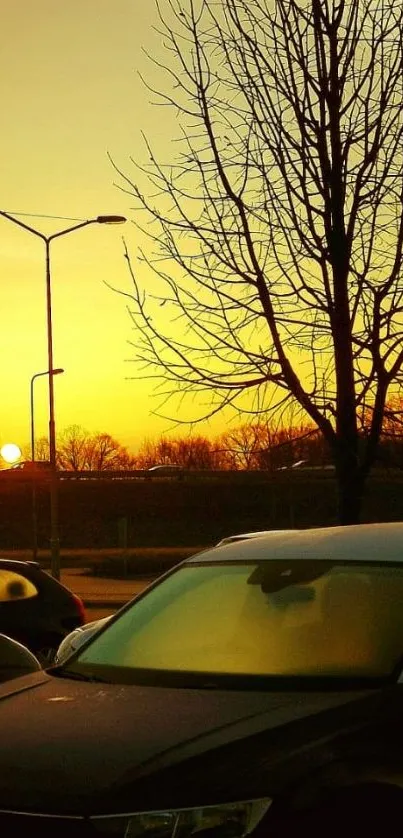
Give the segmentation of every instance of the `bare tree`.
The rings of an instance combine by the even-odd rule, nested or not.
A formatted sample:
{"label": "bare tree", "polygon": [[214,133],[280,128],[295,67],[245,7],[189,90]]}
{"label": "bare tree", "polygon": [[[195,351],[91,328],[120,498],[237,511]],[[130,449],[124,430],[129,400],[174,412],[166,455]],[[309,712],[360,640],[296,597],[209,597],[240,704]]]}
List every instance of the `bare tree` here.
{"label": "bare tree", "polygon": [[137,468],[148,468],[157,464],[174,464],[191,469],[205,469],[210,470],[219,469],[223,463],[218,443],[201,436],[190,435],[186,437],[170,438],[160,438],[155,441],[145,440],[142,445],[136,457]]}
{"label": "bare tree", "polygon": [[109,434],[103,433],[91,434],[79,425],[72,425],[65,429],[58,440],[57,447],[57,461],[59,469],[76,471],[89,470],[110,470],[129,469],[134,467],[134,459],[124,447]]}
{"label": "bare tree", "polygon": [[234,470],[255,470],[261,468],[261,453],[271,447],[272,441],[272,436],[268,426],[264,423],[246,423],[232,429],[221,435],[220,440],[220,445],[222,453],[225,458],[226,468]]}
{"label": "bare tree", "polygon": [[[154,272],[155,295],[145,293],[127,249],[126,256],[133,281],[129,308],[139,334],[135,356],[147,374],[158,377],[165,414],[170,396],[208,392],[209,406],[203,413],[210,415],[228,404],[260,414],[295,402],[322,433],[335,464],[339,490],[339,521],[347,525],[358,520],[365,481],[375,458],[381,432],[386,398],[399,390],[402,381],[403,293],[401,281],[403,230],[403,9],[401,0],[221,0],[166,0],[166,13],[160,17],[167,57],[163,67],[164,79],[171,79],[159,101],[176,108],[182,136],[169,163],[158,161],[148,143],[149,165],[138,167],[135,179],[117,167],[124,188],[135,197],[136,210],[144,210],[147,223],[141,227],[152,239],[140,256]],[[159,306],[166,303],[171,322],[161,319]]]}
{"label": "bare tree", "polygon": [[[49,442],[47,436],[43,436],[35,439],[35,460],[49,460]],[[23,460],[30,460],[32,455],[31,443],[27,443],[22,446],[22,456]]]}
{"label": "bare tree", "polygon": [[86,448],[87,450],[87,468],[98,471],[105,470],[113,470],[130,469],[134,467],[134,457],[116,440],[110,434],[104,433],[98,433],[88,439]]}
{"label": "bare tree", "polygon": [[200,469],[214,470],[220,468],[221,458],[217,443],[201,436],[190,435],[186,438],[179,439],[175,441],[175,450],[176,462],[186,468],[193,469]]}
{"label": "bare tree", "polygon": [[88,468],[87,463],[87,444],[89,436],[88,432],[78,425],[71,425],[63,431],[57,441],[57,460],[58,468],[65,470],[79,471]]}
{"label": "bare tree", "polygon": [[312,466],[322,466],[327,464],[326,456],[323,450],[324,444],[316,427],[311,424],[298,426],[295,424],[274,426],[262,421],[238,426],[220,436],[219,443],[223,460],[223,467],[230,469],[265,470],[275,470],[285,467],[289,467],[301,460]]}

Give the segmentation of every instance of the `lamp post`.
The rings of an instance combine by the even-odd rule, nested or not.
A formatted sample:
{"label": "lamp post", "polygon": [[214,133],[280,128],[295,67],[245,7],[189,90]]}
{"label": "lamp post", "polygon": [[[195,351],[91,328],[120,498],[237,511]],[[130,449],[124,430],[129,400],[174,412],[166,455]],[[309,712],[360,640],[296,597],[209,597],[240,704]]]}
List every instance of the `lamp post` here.
{"label": "lamp post", "polygon": [[[52,322],[51,283],[50,245],[52,240],[94,223],[105,224],[118,224],[126,222],[126,217],[115,215],[102,215],[79,223],[48,236],[6,212],[0,209],[0,215],[43,240],[45,247],[46,308],[47,318],[48,370],[53,370],[53,345]],[[51,559],[51,570],[53,577],[60,579],[59,527],[58,522],[58,483],[56,469],[56,444],[54,398],[53,375],[49,373],[49,449],[50,471],[50,537]]]}
{"label": "lamp post", "polygon": [[39,377],[46,375],[58,375],[64,373],[64,369],[60,368],[56,368],[58,369],[48,370],[34,374],[31,379],[30,388],[30,405],[31,419],[30,423],[31,427],[31,459],[34,463],[35,459],[35,435],[34,412],[34,381]]}
{"label": "lamp post", "polygon": [[[35,434],[34,411],[34,383],[37,378],[46,375],[54,376],[63,373],[65,369],[59,368],[52,370],[46,370],[46,371],[34,374],[31,378],[30,387],[30,410],[31,440],[31,458],[32,462],[35,462]],[[37,540],[37,515],[36,492],[36,478],[35,471],[33,471],[32,480],[32,546],[33,560],[36,562],[38,545]]]}

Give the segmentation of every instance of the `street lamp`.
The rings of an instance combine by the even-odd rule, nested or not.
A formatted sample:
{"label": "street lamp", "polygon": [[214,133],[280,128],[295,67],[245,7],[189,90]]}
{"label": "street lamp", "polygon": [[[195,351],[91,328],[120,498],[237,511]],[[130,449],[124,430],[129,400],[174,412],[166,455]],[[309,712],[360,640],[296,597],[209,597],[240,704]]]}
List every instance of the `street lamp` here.
{"label": "street lamp", "polygon": [[[63,373],[64,369],[60,368],[52,370],[46,370],[46,371],[34,374],[31,378],[30,387],[30,405],[31,443],[31,458],[32,462],[35,462],[35,435],[34,412],[34,381],[39,377],[46,375],[54,376]],[[33,471],[32,478],[32,552],[33,560],[36,561],[37,557],[38,544],[37,533],[37,514],[36,491],[36,478],[35,471]]]}
{"label": "street lamp", "polygon": [[34,413],[34,381],[39,377],[47,375],[58,375],[64,373],[64,369],[60,368],[56,368],[58,369],[48,370],[34,374],[31,379],[30,386],[30,411],[31,415],[30,419],[31,431],[31,459],[34,463],[35,459],[35,436]]}
{"label": "street lamp", "polygon": [[[52,322],[51,287],[50,246],[52,240],[94,223],[105,224],[120,224],[126,221],[126,217],[115,215],[101,215],[93,219],[86,220],[63,230],[48,236],[4,211],[0,211],[0,215],[38,237],[45,243],[46,273],[46,302],[47,322],[48,370],[53,370],[53,345]],[[50,471],[50,536],[51,558],[51,569],[53,577],[60,579],[59,528],[58,523],[58,485],[56,469],[56,445],[54,399],[53,375],[49,373],[49,449]]]}

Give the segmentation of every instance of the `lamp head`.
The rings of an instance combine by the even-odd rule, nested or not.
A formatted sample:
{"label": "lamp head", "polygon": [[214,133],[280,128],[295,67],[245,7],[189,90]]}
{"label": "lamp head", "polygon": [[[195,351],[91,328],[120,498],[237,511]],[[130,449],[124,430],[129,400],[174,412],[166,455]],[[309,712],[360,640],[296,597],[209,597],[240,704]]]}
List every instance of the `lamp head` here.
{"label": "lamp head", "polygon": [[96,222],[102,224],[118,224],[125,223],[127,219],[125,217],[117,215],[101,215],[96,218]]}

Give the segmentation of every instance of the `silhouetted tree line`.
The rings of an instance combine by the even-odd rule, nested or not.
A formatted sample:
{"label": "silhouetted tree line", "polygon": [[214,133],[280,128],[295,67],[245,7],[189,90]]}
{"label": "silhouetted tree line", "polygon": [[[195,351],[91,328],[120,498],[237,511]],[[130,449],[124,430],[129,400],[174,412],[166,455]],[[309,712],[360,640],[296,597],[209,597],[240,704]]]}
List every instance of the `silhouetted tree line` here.
{"label": "silhouetted tree line", "polygon": [[[328,448],[319,431],[312,425],[304,424],[273,428],[266,423],[257,421],[235,427],[212,439],[199,435],[164,437],[155,440],[145,439],[135,455],[108,433],[90,433],[78,425],[71,425],[63,431],[57,442],[57,466],[63,470],[84,471],[146,469],[158,464],[176,464],[186,469],[225,470],[277,470],[300,465],[323,468],[331,465]],[[390,468],[403,468],[403,413],[396,402],[386,411],[377,462],[379,466]],[[48,442],[46,438],[40,438],[36,446],[36,459],[48,459]],[[365,429],[362,433],[362,444],[365,445]]]}
{"label": "silhouetted tree line", "polygon": [[[56,454],[58,468],[62,470],[82,471],[89,470],[93,471],[114,470],[137,468],[136,460],[130,452],[108,433],[91,433],[78,425],[71,425],[64,430],[57,439]],[[47,438],[43,437],[37,440],[35,448],[35,455],[38,460],[47,460],[49,456],[49,444]]]}

